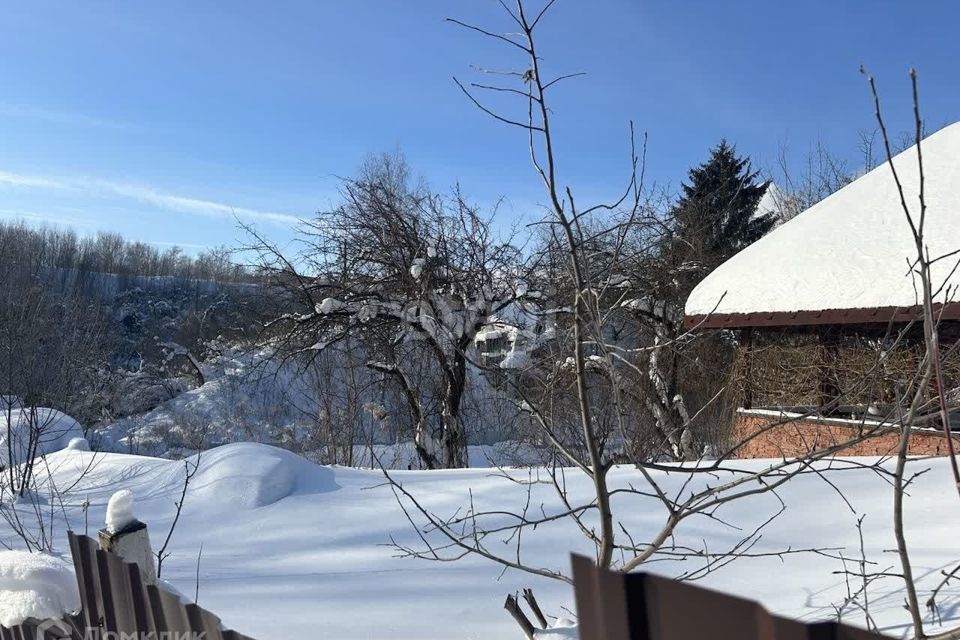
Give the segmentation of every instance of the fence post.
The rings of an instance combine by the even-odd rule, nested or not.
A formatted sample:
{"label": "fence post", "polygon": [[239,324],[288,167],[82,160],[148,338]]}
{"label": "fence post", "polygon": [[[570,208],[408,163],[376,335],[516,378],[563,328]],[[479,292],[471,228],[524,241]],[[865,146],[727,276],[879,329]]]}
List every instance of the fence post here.
{"label": "fence post", "polygon": [[140,569],[141,576],[145,584],[156,584],[157,579],[153,553],[146,524],[135,519],[119,531],[112,532],[104,528],[98,532],[98,536],[101,549],[115,554],[127,561],[136,564]]}

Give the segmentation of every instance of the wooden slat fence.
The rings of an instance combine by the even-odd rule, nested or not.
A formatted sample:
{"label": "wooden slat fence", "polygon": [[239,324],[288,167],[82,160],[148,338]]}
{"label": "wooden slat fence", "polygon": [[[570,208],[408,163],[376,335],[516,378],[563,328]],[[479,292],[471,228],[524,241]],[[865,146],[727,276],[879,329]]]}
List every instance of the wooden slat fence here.
{"label": "wooden slat fence", "polygon": [[197,640],[254,640],[235,631],[223,629],[217,616],[195,604],[182,602],[177,596],[154,585],[144,584],[139,567],[110,552],[100,549],[97,542],[88,537],[68,532],[69,541],[80,595],[81,609],[77,614],[67,617],[65,623],[30,619],[11,629],[0,626],[0,640],[96,640],[117,638]]}
{"label": "wooden slat fence", "polygon": [[573,556],[573,571],[580,640],[889,640],[884,636],[835,622],[803,623],[770,614],[758,603],[678,581],[643,573],[625,574],[598,568],[589,558]]}

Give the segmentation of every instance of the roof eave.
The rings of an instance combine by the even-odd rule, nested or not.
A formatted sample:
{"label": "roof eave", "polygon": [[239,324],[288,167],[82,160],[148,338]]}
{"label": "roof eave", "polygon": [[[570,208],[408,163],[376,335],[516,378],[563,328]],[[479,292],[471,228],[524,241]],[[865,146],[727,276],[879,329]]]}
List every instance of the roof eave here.
{"label": "roof eave", "polygon": [[[899,324],[922,319],[922,307],[917,305],[908,307],[887,307],[815,310],[784,312],[715,313],[685,315],[684,320],[684,329],[735,329],[789,327],[827,325],[865,324],[880,325],[893,323]],[[960,320],[960,302],[952,302],[945,305],[939,304],[934,305],[934,312],[942,320]]]}

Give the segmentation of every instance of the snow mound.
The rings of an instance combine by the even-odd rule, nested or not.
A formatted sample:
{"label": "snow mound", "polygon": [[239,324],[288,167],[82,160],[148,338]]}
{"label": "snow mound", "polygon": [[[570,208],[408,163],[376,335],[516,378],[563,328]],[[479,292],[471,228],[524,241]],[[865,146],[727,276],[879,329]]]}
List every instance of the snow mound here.
{"label": "snow mound", "polygon": [[115,533],[121,531],[128,526],[136,521],[133,510],[134,506],[134,499],[133,492],[128,489],[124,489],[116,492],[112,495],[108,503],[105,521],[106,529],[111,533]]}
{"label": "snow mound", "polygon": [[567,618],[558,618],[548,629],[538,630],[535,633],[535,640],[575,640],[579,637],[576,623]]}
{"label": "snow mound", "polygon": [[66,450],[75,451],[91,451],[89,443],[85,438],[81,437],[75,437],[70,439],[70,440],[65,448]]}
{"label": "snow mound", "polygon": [[269,505],[296,493],[321,493],[338,489],[332,470],[314,464],[290,452],[267,445],[255,443],[237,443],[222,446],[202,453],[199,458],[199,468],[189,484],[188,504],[196,501],[245,509],[251,509]]}
{"label": "snow mound", "polygon": [[9,627],[20,623],[28,617],[44,619],[61,617],[64,613],[78,609],[80,605],[74,572],[70,565],[57,557],[45,554],[8,550],[0,552],[0,624]]}
{"label": "snow mound", "polygon": [[0,412],[0,459],[4,466],[25,462],[29,454],[32,434],[37,443],[36,456],[43,456],[67,448],[74,439],[84,438],[82,427],[76,420],[61,412],[50,408],[35,408],[31,409],[19,408],[11,411],[8,418],[7,411]]}

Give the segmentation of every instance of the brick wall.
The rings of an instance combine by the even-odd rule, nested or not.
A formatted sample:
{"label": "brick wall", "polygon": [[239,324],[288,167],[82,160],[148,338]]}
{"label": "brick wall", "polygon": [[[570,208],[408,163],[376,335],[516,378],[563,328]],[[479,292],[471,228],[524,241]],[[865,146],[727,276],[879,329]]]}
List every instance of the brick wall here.
{"label": "brick wall", "polygon": [[[799,418],[771,428],[755,438],[738,450],[737,458],[768,458],[801,456],[811,451],[835,445],[857,436],[861,428],[860,423],[820,418]],[[863,441],[843,449],[838,455],[849,456],[874,456],[895,454],[898,448],[900,435],[898,429],[890,427]],[[935,456],[948,455],[946,436],[938,431],[917,428],[910,436],[910,454]],[[735,427],[738,441],[757,433],[765,427],[783,421],[787,416],[755,411],[741,410],[737,415]],[[960,439],[954,434],[955,449],[960,450]]]}

